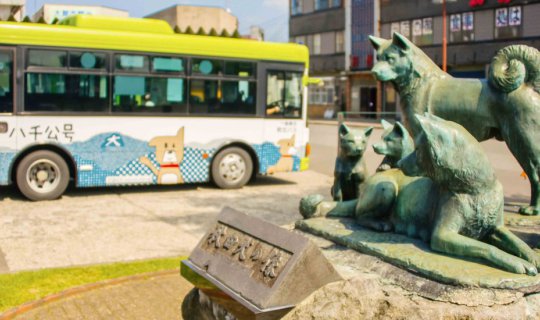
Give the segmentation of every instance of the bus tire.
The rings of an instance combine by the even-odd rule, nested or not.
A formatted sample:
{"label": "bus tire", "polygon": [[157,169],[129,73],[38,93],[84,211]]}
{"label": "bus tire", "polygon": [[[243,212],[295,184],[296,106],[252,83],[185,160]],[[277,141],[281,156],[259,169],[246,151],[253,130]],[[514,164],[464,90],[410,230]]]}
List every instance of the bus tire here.
{"label": "bus tire", "polygon": [[51,200],[59,198],[65,191],[69,183],[70,175],[68,166],[63,158],[58,154],[54,152],[46,150],[41,150],[30,153],[21,160],[16,169],[16,183],[18,188],[23,195],[32,201]]}
{"label": "bus tire", "polygon": [[212,164],[212,169],[211,173],[213,182],[220,188],[225,189],[233,189],[240,188],[246,184],[250,180],[253,169],[253,162],[249,154],[244,149],[237,147],[230,147],[220,151],[216,156]]}

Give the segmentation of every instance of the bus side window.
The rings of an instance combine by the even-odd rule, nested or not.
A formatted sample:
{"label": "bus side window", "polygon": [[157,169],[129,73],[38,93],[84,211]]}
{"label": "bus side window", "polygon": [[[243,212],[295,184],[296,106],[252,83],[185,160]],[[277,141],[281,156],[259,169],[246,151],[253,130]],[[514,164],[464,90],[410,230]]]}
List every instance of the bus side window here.
{"label": "bus side window", "polygon": [[13,86],[12,56],[12,52],[0,52],[0,113],[8,113],[13,112],[13,91],[12,84]]}
{"label": "bus side window", "polygon": [[184,78],[164,77],[126,76],[118,75],[114,77],[113,102],[113,112],[140,112],[163,113],[187,113],[187,105],[185,96],[186,90],[186,82]]}
{"label": "bus side window", "polygon": [[302,115],[302,73],[298,72],[272,71],[268,71],[267,76],[267,92],[266,113],[267,117],[277,117],[300,118]]}

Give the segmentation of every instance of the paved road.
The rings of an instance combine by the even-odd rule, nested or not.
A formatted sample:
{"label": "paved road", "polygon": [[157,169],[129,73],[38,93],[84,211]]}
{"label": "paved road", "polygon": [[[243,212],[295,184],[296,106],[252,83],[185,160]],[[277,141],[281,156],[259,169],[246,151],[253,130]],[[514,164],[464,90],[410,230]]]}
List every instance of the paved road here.
{"label": "paved road", "polygon": [[[524,179],[521,175],[522,169],[507,148],[505,143],[494,140],[491,140],[480,143],[486,153],[496,171],[496,175],[503,185],[507,201],[529,202],[530,192],[530,188],[529,181]],[[321,124],[318,121],[317,124],[311,124],[310,129],[312,149],[311,170],[328,175],[333,175],[333,166],[337,152],[337,132],[335,123],[325,124]],[[382,160],[382,156],[376,155],[370,146],[365,155],[369,171],[373,173]],[[381,141],[382,130],[377,128],[372,134],[369,143],[373,144]]]}
{"label": "paved road", "polygon": [[273,177],[263,177],[241,190],[221,190],[206,184],[197,185],[80,189],[70,190],[60,200],[43,202],[28,202],[11,188],[0,188],[0,273],[24,270],[121,261],[188,254],[211,225],[222,208],[228,206],[279,225],[291,223],[301,217],[298,213],[298,201],[304,194],[317,193],[328,194],[332,178],[318,173],[310,171],[296,174],[277,174]]}

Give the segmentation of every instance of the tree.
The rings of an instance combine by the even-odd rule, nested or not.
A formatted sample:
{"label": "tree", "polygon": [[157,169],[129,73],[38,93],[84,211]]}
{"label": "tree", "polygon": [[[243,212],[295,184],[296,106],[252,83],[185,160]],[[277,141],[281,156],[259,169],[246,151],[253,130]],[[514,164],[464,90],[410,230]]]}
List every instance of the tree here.
{"label": "tree", "polygon": [[201,27],[200,27],[197,32],[197,35],[206,35],[206,34],[203,28]]}
{"label": "tree", "polygon": [[181,29],[177,26],[179,25],[176,25],[174,28],[174,32],[177,33],[182,33]]}
{"label": "tree", "polygon": [[190,27],[192,26],[188,26],[184,32],[186,34],[195,34],[194,30]]}
{"label": "tree", "polygon": [[42,15],[38,20],[37,23],[43,24],[47,24],[47,23]]}
{"label": "tree", "polygon": [[235,38],[241,38],[240,33],[239,34],[238,29],[236,29],[233,34],[232,37]]}
{"label": "tree", "polygon": [[216,32],[215,28],[211,28],[209,34],[209,36],[218,36],[217,31]]}
{"label": "tree", "polygon": [[59,21],[60,20],[56,17],[52,20],[51,24],[57,24]]}
{"label": "tree", "polygon": [[7,21],[14,22],[16,22],[17,21],[14,15],[12,14],[8,17]]}
{"label": "tree", "polygon": [[29,16],[25,16],[23,20],[21,21],[27,23],[29,22],[32,22]]}
{"label": "tree", "polygon": [[223,37],[230,37],[230,35],[226,29],[223,29],[220,36]]}

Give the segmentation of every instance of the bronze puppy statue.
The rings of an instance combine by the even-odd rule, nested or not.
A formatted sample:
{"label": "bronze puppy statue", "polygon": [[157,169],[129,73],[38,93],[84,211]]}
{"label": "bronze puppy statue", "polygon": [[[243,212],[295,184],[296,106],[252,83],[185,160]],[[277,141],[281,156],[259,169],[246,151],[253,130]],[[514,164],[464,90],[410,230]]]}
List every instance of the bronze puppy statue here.
{"label": "bronze puppy statue", "polygon": [[331,195],[335,201],[344,201],[358,198],[358,189],[360,185],[368,177],[367,169],[363,155],[366,149],[368,140],[372,132],[372,127],[362,130],[351,129],[345,124],[341,124],[339,128],[339,146],[338,155],[335,163],[334,178],[334,183],[331,189]]}
{"label": "bronze puppy statue", "polygon": [[392,40],[370,37],[371,42],[377,51],[377,62],[371,70],[378,80],[392,83],[403,101],[402,109],[404,117],[404,123],[414,137],[420,132],[419,123],[413,115],[428,112],[460,124],[478,140],[483,141],[494,137],[505,142],[529,178],[531,185],[531,198],[530,205],[520,209],[521,214],[534,215],[540,214],[540,142],[540,76],[540,54],[537,49],[522,45],[509,46],[500,50],[492,60],[488,79],[457,79],[444,72],[410,41],[398,33],[394,33]]}

